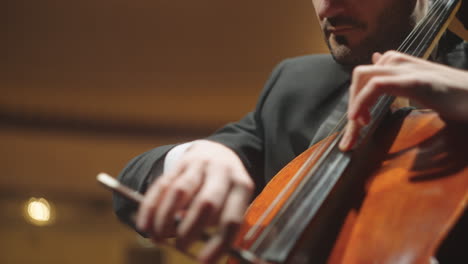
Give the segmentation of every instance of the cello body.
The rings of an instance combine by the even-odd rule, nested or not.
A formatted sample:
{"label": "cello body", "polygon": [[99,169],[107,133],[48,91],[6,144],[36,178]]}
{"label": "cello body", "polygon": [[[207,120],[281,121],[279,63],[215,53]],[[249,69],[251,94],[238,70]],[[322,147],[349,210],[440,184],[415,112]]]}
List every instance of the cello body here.
{"label": "cello body", "polygon": [[[318,211],[318,220],[313,219],[298,241],[292,241],[294,248],[283,263],[430,263],[444,239],[466,209],[468,198],[468,141],[465,137],[468,133],[468,127],[449,125],[440,119],[436,112],[424,110],[414,110],[404,116],[393,114],[385,124],[380,127],[366,150],[359,153],[359,158],[352,160],[350,168],[346,172],[348,178],[354,180],[346,189],[336,188]],[[269,183],[264,190],[253,202],[246,213],[244,224],[238,235],[234,246],[249,250],[274,218],[293,191],[288,191],[283,199],[278,201],[277,196],[293,177],[297,171],[314,152],[321,151],[320,144],[328,144],[326,139],[308,149],[282,169]],[[257,255],[265,263],[278,263],[262,257],[262,252],[254,249],[252,253]],[[255,235],[247,235],[252,228],[256,229]],[[229,259],[229,263],[236,263],[235,259]],[[300,184],[294,183],[292,190]]]}

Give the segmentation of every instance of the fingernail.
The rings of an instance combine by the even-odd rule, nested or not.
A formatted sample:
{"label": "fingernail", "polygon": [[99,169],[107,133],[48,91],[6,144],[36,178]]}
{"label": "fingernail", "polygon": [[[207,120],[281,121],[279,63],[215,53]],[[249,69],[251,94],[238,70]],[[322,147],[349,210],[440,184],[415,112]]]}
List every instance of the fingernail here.
{"label": "fingernail", "polygon": [[339,145],[339,148],[344,151],[346,151],[348,149],[349,141],[348,131],[346,131]]}

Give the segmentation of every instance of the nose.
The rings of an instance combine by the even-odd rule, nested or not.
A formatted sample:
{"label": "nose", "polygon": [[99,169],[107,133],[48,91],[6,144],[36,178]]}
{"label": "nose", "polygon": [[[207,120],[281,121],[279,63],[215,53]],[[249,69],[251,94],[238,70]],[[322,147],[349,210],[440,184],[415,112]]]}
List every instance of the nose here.
{"label": "nose", "polygon": [[320,20],[323,20],[324,18],[337,16],[338,15],[344,12],[345,8],[345,0],[312,0],[315,4],[316,13]]}

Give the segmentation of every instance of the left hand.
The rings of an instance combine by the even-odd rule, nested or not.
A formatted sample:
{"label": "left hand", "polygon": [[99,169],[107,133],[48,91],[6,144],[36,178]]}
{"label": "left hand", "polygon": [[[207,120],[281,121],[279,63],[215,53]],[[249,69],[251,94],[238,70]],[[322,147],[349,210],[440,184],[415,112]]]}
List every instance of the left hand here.
{"label": "left hand", "polygon": [[423,105],[436,111],[445,119],[468,123],[468,72],[431,62],[394,51],[390,51],[383,54],[375,53],[372,59],[374,64],[355,67],[353,72],[348,110],[348,117],[349,121],[343,138],[340,143],[340,150],[345,151],[350,150],[356,142],[360,129],[370,121],[369,108],[374,104],[378,97],[384,94],[407,97],[414,100]]}

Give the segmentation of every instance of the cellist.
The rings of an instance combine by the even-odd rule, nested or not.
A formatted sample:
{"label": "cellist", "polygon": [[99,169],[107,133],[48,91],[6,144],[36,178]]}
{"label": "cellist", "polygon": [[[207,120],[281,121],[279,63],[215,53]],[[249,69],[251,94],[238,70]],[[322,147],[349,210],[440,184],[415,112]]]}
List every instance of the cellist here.
{"label": "cellist", "polygon": [[[429,62],[391,51],[397,48],[404,38],[427,11],[430,0],[312,0],[313,4],[331,55],[312,55],[284,60],[275,68],[262,93],[255,109],[238,122],[227,125],[206,138],[182,144],[158,147],[133,159],[119,176],[120,181],[144,194],[144,201],[139,208],[119,197],[114,197],[116,213],[121,219],[157,242],[169,237],[176,237],[177,248],[183,252],[197,239],[206,226],[217,226],[221,231],[211,238],[198,256],[199,262],[214,263],[229,246],[253,195],[259,191],[288,162],[326,134],[327,127],[324,121],[349,99],[349,118],[351,122],[340,148],[345,151],[352,148],[358,129],[369,121],[368,107],[381,92],[408,97],[439,112],[444,119],[468,123],[468,44],[448,31],[441,40]],[[466,1],[458,14],[465,26],[468,26]],[[181,211],[185,211],[182,220],[177,226],[174,220]],[[131,221],[130,214],[137,212],[136,222]]]}

